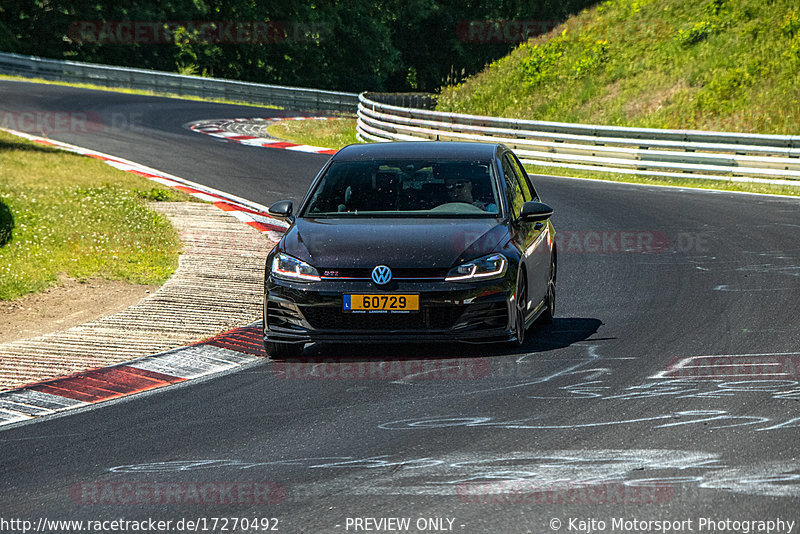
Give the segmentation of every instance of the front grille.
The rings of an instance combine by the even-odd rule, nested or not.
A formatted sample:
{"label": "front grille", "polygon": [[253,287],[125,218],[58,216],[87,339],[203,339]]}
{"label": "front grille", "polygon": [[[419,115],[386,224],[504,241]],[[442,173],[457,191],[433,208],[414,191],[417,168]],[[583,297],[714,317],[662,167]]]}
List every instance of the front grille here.
{"label": "front grille", "polygon": [[458,319],[463,311],[463,307],[455,306],[440,306],[424,308],[418,312],[406,313],[363,313],[345,312],[337,307],[310,307],[302,307],[302,312],[308,322],[314,329],[323,330],[413,330],[438,329],[450,329]]}

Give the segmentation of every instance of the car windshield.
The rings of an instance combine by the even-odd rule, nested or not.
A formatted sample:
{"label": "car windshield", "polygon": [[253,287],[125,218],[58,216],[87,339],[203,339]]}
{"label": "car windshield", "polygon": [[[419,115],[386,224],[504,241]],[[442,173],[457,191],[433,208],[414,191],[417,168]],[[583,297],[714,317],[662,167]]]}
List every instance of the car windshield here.
{"label": "car windshield", "polygon": [[310,217],[331,216],[484,217],[497,217],[499,212],[499,204],[492,167],[489,161],[403,160],[384,160],[380,161],[353,161],[335,162],[330,166],[313,191],[302,215]]}

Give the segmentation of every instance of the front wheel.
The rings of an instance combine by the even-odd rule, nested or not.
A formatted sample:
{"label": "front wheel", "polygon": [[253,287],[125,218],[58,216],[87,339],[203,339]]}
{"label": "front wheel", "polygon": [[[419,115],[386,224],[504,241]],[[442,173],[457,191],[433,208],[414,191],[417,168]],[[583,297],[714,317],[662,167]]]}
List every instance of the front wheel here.
{"label": "front wheel", "polygon": [[265,341],[264,345],[267,356],[277,359],[295,358],[298,357],[302,354],[304,347],[304,343],[289,343],[271,342]]}
{"label": "front wheel", "polygon": [[511,342],[513,346],[520,346],[524,343],[526,330],[525,324],[525,320],[527,309],[527,286],[525,273],[522,271],[518,277],[514,310],[515,310],[515,321],[514,330],[515,340]]}
{"label": "front wheel", "polygon": [[548,285],[546,299],[546,307],[540,316],[537,322],[541,324],[552,324],[554,319],[555,311],[555,304],[556,296],[555,292],[556,288],[556,267],[555,260],[551,259],[550,273],[548,281]]}

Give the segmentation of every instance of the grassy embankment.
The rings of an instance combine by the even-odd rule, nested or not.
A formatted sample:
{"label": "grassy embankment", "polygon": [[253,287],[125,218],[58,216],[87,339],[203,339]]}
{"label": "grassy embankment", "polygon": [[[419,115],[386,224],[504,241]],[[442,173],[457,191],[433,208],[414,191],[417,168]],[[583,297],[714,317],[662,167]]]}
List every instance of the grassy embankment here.
{"label": "grassy embankment", "polygon": [[[658,128],[690,129],[794,135],[800,132],[800,10],[793,0],[777,0],[767,3],[756,0],[703,0],[608,0],[571,18],[548,34],[529,41],[463,83],[443,89],[437,109],[446,111],[552,121]],[[529,167],[530,172],[659,184],[798,195],[800,188],[681,178],[659,178],[546,167]]]}
{"label": "grassy embankment", "polygon": [[146,204],[149,200],[189,200],[183,193],[157,186],[145,179],[113,168],[100,161],[46,147],[0,132],[0,300],[11,300],[29,293],[39,292],[56,283],[61,274],[82,280],[97,277],[147,284],[163,283],[175,271],[181,245],[175,230],[165,218],[149,209]]}
{"label": "grassy embankment", "polygon": [[360,142],[356,136],[356,120],[352,118],[341,118],[339,119],[317,120],[289,120],[276,122],[267,128],[268,133],[278,138],[298,143],[327,148],[339,149],[347,145]]}
{"label": "grassy embankment", "polygon": [[800,128],[800,8],[795,0],[700,0],[609,0],[570,19],[550,33],[530,41],[458,86],[445,88],[439,100],[439,110],[554,121],[662,128],[715,130],[777,134],[798,134]]}
{"label": "grassy embankment", "polygon": [[[459,85],[442,89],[438,109],[442,111],[553,121],[641,127],[730,131],[796,135],[800,133],[800,12],[795,0],[776,0],[767,4],[758,0],[658,0],[608,0],[573,17],[551,32],[526,43]],[[530,172],[633,182],[781,194],[800,194],[800,188],[686,178],[661,178],[540,166],[527,168]],[[305,135],[303,123],[295,125],[296,138],[288,131],[283,138],[295,139]],[[310,145],[323,143],[312,137],[306,140]],[[338,144],[321,145],[338,149]],[[347,125],[354,132],[354,120]]]}

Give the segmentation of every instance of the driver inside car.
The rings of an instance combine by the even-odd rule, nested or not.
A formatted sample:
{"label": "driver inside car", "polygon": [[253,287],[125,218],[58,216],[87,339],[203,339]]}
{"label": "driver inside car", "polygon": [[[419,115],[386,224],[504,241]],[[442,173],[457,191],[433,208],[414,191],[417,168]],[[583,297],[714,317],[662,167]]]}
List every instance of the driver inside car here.
{"label": "driver inside car", "polygon": [[498,209],[497,205],[493,203],[489,203],[473,197],[473,182],[466,178],[457,177],[459,178],[445,178],[445,186],[450,202],[463,202],[471,204],[489,213],[497,213]]}

